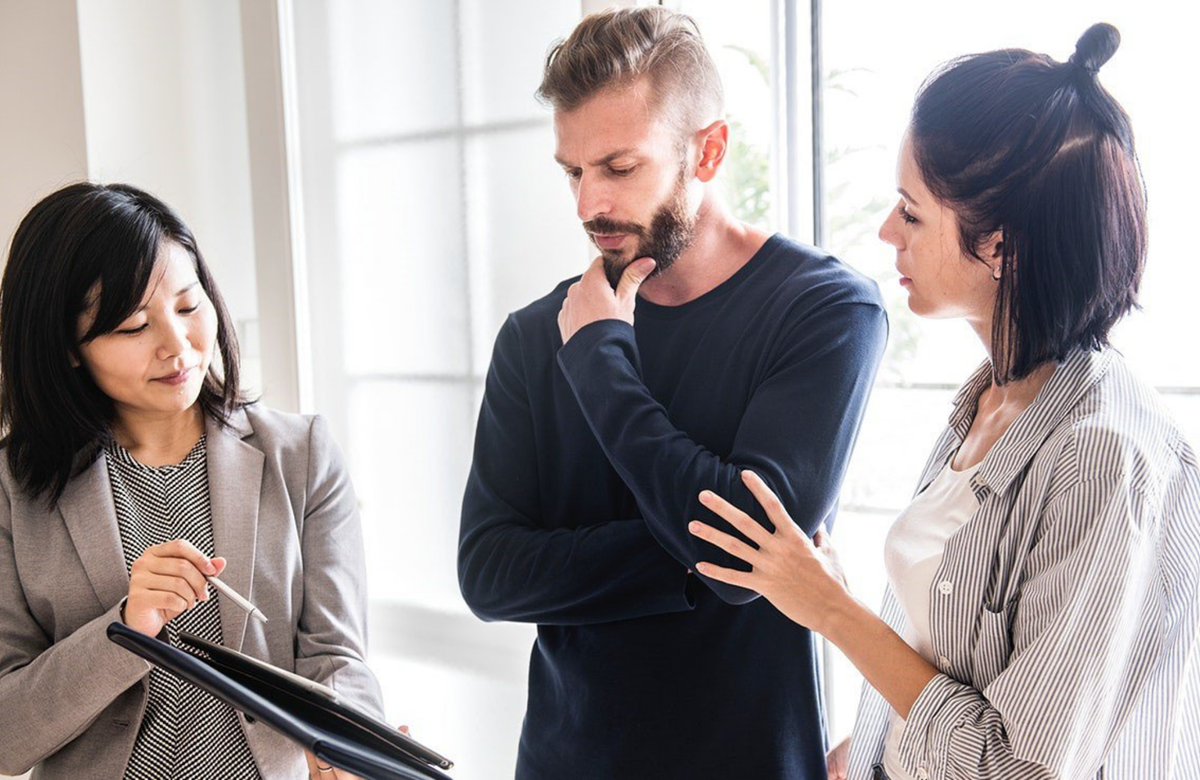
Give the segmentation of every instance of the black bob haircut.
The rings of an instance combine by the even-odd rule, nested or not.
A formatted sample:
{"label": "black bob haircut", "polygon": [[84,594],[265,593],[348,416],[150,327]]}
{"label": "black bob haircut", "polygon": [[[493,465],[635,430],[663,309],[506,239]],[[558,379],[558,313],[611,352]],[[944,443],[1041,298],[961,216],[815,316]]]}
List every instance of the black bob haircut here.
{"label": "black bob haircut", "polygon": [[963,252],[982,261],[979,251],[998,232],[1002,242],[1001,273],[992,329],[993,379],[998,384],[1024,377],[1047,360],[1061,361],[1075,348],[1099,349],[1107,344],[1110,328],[1136,304],[1147,249],[1146,198],[1129,118],[1116,100],[1097,82],[1097,71],[1117,50],[1121,36],[1112,25],[1096,24],[1083,33],[1072,56],[1065,64],[1026,50],[1008,49],[963,57],[949,62],[929,77],[916,97],[909,130],[916,163],[929,190],[956,213]]}
{"label": "black bob haircut", "polygon": [[[218,372],[215,354],[197,400],[206,415],[225,425],[231,412],[245,403],[239,387],[239,348],[230,315],[190,229],[168,204],[129,184],[76,183],[56,191],[36,204],[17,227],[0,290],[0,421],[10,472],[28,493],[56,504],[69,480],[93,461],[110,435],[113,401],[96,387],[86,368],[71,365],[79,360],[78,346],[114,330],[141,306],[164,242],[175,242],[192,256],[198,280],[217,313],[217,348],[222,370]],[[89,292],[98,285],[101,292],[93,323],[81,339],[77,337],[78,318],[89,306]]]}

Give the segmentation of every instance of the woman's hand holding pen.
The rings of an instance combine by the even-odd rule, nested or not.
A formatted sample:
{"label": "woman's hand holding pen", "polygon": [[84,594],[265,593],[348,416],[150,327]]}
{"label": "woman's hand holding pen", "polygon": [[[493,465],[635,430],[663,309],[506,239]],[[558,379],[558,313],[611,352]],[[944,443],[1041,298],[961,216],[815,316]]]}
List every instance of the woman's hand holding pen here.
{"label": "woman's hand holding pen", "polygon": [[131,567],[129,592],[122,616],[125,624],[146,635],[156,636],[168,622],[200,601],[205,601],[210,598],[206,576],[220,575],[227,562],[219,557],[210,559],[185,539],[176,540],[147,548]]}
{"label": "woman's hand holding pen", "polygon": [[758,549],[699,521],[690,523],[690,532],[751,565],[752,571],[744,572],[704,562],[697,563],[696,570],[706,577],[757,592],[793,621],[825,635],[829,625],[839,612],[838,606],[853,602],[837,555],[824,531],[819,530],[811,541],[789,516],[776,496],[755,473],[742,471],[743,481],[765,510],[776,531],[772,533],[732,504],[708,490],[700,494],[701,503],[727,521],[753,543]]}

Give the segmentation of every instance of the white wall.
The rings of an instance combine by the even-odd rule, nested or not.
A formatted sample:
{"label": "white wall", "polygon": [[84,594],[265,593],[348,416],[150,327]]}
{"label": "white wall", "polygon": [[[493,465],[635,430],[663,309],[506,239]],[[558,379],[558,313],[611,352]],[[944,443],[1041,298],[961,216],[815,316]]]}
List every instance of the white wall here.
{"label": "white wall", "polygon": [[249,384],[258,387],[255,263],[239,0],[87,0],[78,4],[78,34],[81,63],[89,177],[102,182],[127,182],[153,192],[178,210],[193,230],[239,328]]}
{"label": "white wall", "polygon": [[40,198],[62,185],[86,176],[87,158],[75,0],[40,0],[36,2],[0,1],[0,198],[0,247],[6,260],[9,242],[22,216]]}

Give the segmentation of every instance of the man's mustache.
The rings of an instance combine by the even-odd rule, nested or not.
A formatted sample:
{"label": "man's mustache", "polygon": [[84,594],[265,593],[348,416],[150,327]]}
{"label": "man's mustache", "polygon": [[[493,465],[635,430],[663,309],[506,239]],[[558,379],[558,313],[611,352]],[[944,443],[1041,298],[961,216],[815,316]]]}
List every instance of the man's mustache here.
{"label": "man's mustache", "polygon": [[602,217],[598,217],[583,223],[584,230],[590,234],[628,234],[643,237],[646,230],[641,226],[634,223],[624,223]]}

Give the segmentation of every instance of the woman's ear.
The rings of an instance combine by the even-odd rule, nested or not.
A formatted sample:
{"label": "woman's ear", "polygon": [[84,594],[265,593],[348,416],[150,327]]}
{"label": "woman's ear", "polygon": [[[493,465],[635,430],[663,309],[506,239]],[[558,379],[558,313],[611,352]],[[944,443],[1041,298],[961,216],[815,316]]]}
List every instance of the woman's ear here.
{"label": "woman's ear", "polygon": [[[993,280],[999,280],[1004,270],[1004,254],[1005,250],[1003,229],[996,231],[985,239],[981,248],[980,257],[984,258],[991,271]],[[1015,257],[1010,259],[1010,267],[1015,267]]]}

